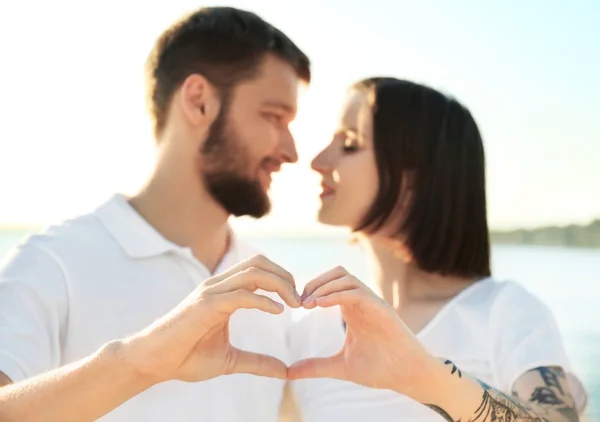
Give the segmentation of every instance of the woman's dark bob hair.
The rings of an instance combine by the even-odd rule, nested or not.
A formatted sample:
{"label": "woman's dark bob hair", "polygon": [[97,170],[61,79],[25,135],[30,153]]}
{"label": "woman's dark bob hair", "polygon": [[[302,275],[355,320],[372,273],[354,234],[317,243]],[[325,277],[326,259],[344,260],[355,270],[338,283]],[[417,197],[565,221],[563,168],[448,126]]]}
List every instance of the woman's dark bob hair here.
{"label": "woman's dark bob hair", "polygon": [[351,88],[366,93],[372,107],[373,125],[373,141],[380,187],[374,202],[356,231],[375,232],[392,221],[399,202],[404,176],[411,174],[411,197],[409,207],[401,223],[394,230],[393,235],[399,237],[411,253],[416,264],[424,271],[457,277],[478,278],[490,276],[490,250],[486,203],[485,178],[485,161],[483,143],[478,127],[469,110],[455,100],[433,89],[413,82],[384,77],[364,79]]}

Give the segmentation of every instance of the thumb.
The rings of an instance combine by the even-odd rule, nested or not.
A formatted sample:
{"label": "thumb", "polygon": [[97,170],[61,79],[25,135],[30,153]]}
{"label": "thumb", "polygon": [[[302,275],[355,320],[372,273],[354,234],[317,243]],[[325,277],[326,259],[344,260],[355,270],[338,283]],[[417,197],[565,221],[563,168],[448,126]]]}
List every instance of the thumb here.
{"label": "thumb", "polygon": [[323,358],[311,358],[299,361],[295,363],[288,368],[288,380],[294,380],[306,378],[331,378],[345,380],[345,367],[342,354],[332,356]]}
{"label": "thumb", "polygon": [[263,354],[250,352],[231,347],[231,352],[230,361],[228,367],[227,374],[243,373],[274,378],[286,379],[287,375],[287,366],[280,360],[271,356]]}

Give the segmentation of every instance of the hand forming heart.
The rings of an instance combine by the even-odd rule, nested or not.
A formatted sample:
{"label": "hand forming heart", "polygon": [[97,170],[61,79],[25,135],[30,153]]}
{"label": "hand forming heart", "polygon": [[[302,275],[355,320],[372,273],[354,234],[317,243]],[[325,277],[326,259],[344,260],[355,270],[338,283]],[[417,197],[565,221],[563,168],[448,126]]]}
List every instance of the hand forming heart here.
{"label": "hand forming heart", "polygon": [[188,381],[201,381],[227,374],[244,373],[286,379],[287,367],[282,361],[271,356],[241,350],[231,345],[229,339],[229,319],[235,311],[242,308],[259,310],[273,314],[280,314],[284,309],[282,305],[265,296],[254,293],[258,289],[276,293],[291,307],[298,308],[301,303],[292,275],[263,256],[256,256],[235,266],[222,274],[207,279],[174,309],[144,330],[123,341],[126,346],[127,358],[141,375],[155,383],[173,379]]}
{"label": "hand forming heart", "polygon": [[321,275],[307,284],[302,296],[304,308],[329,307],[339,305],[346,324],[346,338],[342,349],[335,355],[324,358],[311,358],[294,363],[288,370],[288,379],[313,378],[333,378],[349,381],[373,388],[390,389],[409,395],[413,389],[419,388],[424,368],[439,364],[438,360],[429,354],[398,316],[392,307],[356,278],[340,266]]}

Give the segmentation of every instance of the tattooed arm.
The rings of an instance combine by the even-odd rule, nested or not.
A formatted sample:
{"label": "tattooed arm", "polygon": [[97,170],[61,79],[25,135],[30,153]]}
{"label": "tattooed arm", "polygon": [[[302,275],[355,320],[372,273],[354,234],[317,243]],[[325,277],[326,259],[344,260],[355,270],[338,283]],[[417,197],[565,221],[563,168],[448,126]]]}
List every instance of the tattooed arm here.
{"label": "tattooed arm", "polygon": [[564,371],[559,367],[539,367],[524,374],[514,383],[512,397],[462,373],[451,361],[445,361],[445,372],[441,372],[435,376],[437,382],[434,387],[419,400],[438,413],[448,421],[481,422],[535,421],[544,422],[575,422],[579,420],[574,401],[570,393]]}

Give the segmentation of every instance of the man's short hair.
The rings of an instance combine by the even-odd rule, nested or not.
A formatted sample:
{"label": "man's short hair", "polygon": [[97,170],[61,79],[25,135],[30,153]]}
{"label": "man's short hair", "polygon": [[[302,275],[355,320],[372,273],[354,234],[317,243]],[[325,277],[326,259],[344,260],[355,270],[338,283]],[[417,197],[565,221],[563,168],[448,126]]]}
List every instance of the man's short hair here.
{"label": "man's short hair", "polygon": [[270,53],[287,62],[295,69],[300,79],[308,83],[311,77],[309,59],[285,34],[253,13],[229,7],[210,7],[197,10],[172,25],[157,40],[146,62],[147,96],[155,135],[158,136],[164,128],[170,102],[174,93],[187,77],[193,74],[201,74],[218,89],[223,101],[226,102],[230,92],[236,85],[256,76],[262,60]]}

